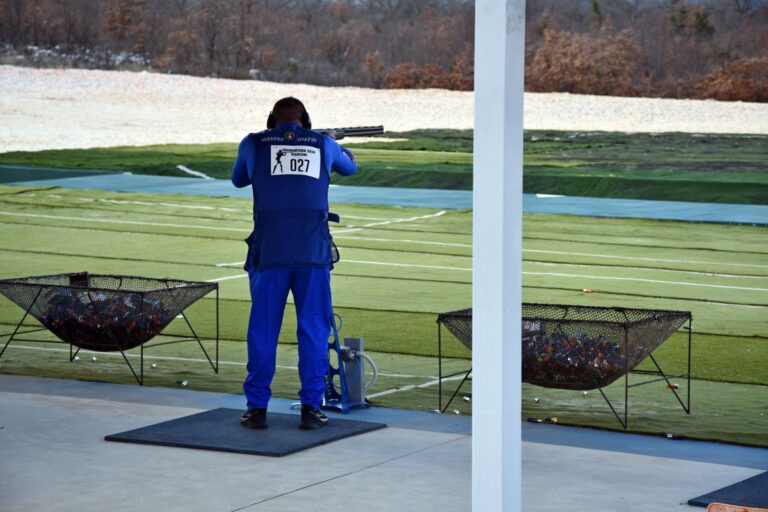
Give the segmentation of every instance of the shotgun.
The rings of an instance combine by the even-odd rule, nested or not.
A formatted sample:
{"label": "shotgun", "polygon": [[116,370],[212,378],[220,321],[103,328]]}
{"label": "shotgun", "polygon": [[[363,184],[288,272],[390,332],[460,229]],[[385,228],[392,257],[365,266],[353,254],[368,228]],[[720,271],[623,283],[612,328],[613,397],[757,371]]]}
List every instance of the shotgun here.
{"label": "shotgun", "polygon": [[344,137],[361,136],[379,135],[384,133],[384,129],[382,125],[376,126],[354,127],[338,128],[316,129],[312,131],[317,131],[322,133],[333,134],[336,140],[344,139]]}

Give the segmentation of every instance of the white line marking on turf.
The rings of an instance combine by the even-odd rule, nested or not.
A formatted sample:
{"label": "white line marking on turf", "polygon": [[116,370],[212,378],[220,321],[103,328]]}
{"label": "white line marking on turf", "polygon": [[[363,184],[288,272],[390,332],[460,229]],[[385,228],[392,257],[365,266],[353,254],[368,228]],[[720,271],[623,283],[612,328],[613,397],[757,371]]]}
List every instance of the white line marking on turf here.
{"label": "white line marking on turf", "polygon": [[[709,301],[701,301],[705,303],[718,306],[726,306],[735,307],[748,308],[755,309],[768,308],[768,306],[763,306],[743,304],[725,303],[721,302]],[[676,299],[679,300],[686,300],[684,299]]]}
{"label": "white line marking on turf", "polygon": [[245,261],[241,261],[237,262],[225,263],[221,263],[214,265],[217,267],[224,267],[237,266],[241,266],[245,264]]}
{"label": "white line marking on turf", "polygon": [[[102,202],[111,204],[128,205],[153,206],[162,206],[176,208],[207,210],[219,210],[229,212],[244,212],[247,210],[231,208],[200,205],[188,205],[172,203],[158,202],[134,201],[99,198],[96,199],[92,198],[76,197],[72,199],[84,202]],[[51,197],[62,197],[60,196],[48,195]]]}
{"label": "white line marking on turf", "polygon": [[[189,358],[174,356],[155,356],[145,355],[143,358],[153,360],[162,360],[186,362],[209,363],[206,359]],[[7,349],[15,349],[45,351],[64,353],[69,353],[69,349],[34,347],[26,345],[10,344]],[[437,378],[426,375],[415,375],[391,373],[381,373],[380,371],[379,376],[398,378]],[[82,353],[91,353],[110,357],[123,358],[120,354],[105,352],[90,351],[86,349],[82,349]],[[246,362],[224,361],[220,359],[219,364],[241,366],[245,366]],[[298,370],[297,366],[276,365],[276,368],[290,370]],[[127,357],[136,358],[142,357],[136,354],[126,354]]]}
{"label": "white line marking on turf", "polygon": [[[440,378],[417,385],[408,385],[397,388],[394,388],[365,396],[370,399],[401,392],[410,391],[414,389],[430,387],[439,384],[441,379]],[[450,381],[464,379],[464,375],[443,378],[441,382],[446,382]]]}
{"label": "white line marking on turf", "polygon": [[207,280],[206,282],[220,282],[234,279],[238,279],[248,277],[248,273],[243,273],[245,274],[241,274],[232,276],[228,276],[217,278]]}
{"label": "white line marking on turf", "polygon": [[[432,376],[418,375],[401,374],[383,373],[380,372],[379,375],[382,376],[386,377],[403,378],[437,378]],[[369,372],[367,373],[371,373],[373,372]]]}
{"label": "white line marking on turf", "polygon": [[366,228],[371,227],[391,224],[395,223],[410,222],[426,219],[432,218],[439,217],[447,213],[447,211],[442,210],[435,213],[421,216],[416,216],[408,218],[397,219],[389,220],[378,222],[370,223],[362,226],[362,228]]}
{"label": "white line marking on turf", "polygon": [[[677,269],[670,269],[651,267],[641,267],[634,266],[620,268],[631,269],[642,272],[679,273],[701,275],[712,277],[722,277],[740,279],[750,279],[767,280],[768,276],[741,275],[737,274],[729,274],[700,271]],[[599,267],[611,269],[615,269],[617,267],[610,266],[590,264],[555,262],[547,262],[532,260],[525,260],[524,264],[536,266],[549,266],[585,268],[590,268]]]}
{"label": "white line marking on turf", "polygon": [[201,172],[193,170],[183,165],[177,165],[176,167],[180,170],[188,174],[207,180],[213,180],[213,178]]}
{"label": "white line marking on turf", "polygon": [[424,241],[401,239],[372,238],[366,237],[336,236],[336,233],[332,233],[334,238],[355,240],[364,241],[390,242],[403,243],[410,243],[426,245],[432,245],[454,247],[471,248],[473,244],[459,243],[453,243],[433,241]]}
{"label": "white line marking on turf", "polygon": [[351,215],[343,215],[343,218],[346,219],[364,220],[373,221],[378,221],[399,220],[397,219],[388,218],[372,217],[367,217]]}
{"label": "white line marking on turf", "polygon": [[564,255],[571,256],[581,256],[601,258],[620,259],[655,262],[683,263],[720,265],[737,266],[764,268],[768,268],[768,265],[745,264],[735,263],[695,261],[685,260],[664,259],[639,257],[621,256],[604,254],[579,253],[548,250],[523,249],[523,252],[529,252]]}
{"label": "white line marking on turf", "polygon": [[86,222],[132,225],[139,225],[165,227],[172,227],[218,231],[250,232],[252,229],[232,228],[211,226],[189,225],[166,223],[161,223],[123,220],[94,218],[48,215],[27,213],[5,212],[0,211],[0,215],[23,217],[52,219],[57,220],[66,220]]}
{"label": "white line marking on turf", "polygon": [[421,216],[416,216],[407,218],[391,219],[378,222],[369,223],[359,227],[350,225],[349,228],[332,231],[332,235],[336,235],[342,233],[357,232],[367,228],[398,223],[411,222],[426,219],[439,217],[447,213],[447,211],[442,210],[435,213]]}
{"label": "white line marking on turf", "polygon": [[344,259],[338,263],[351,263],[371,265],[388,266],[411,268],[436,269],[437,270],[449,270],[472,271],[471,268],[454,267],[416,264],[409,264],[388,262],[368,261]]}
{"label": "white line marking on turf", "polygon": [[529,275],[568,277],[601,280],[631,281],[636,282],[642,282],[677,285],[685,286],[704,287],[723,289],[743,290],[768,292],[768,288],[759,288],[721,285],[697,283],[693,283],[674,281],[668,281],[638,278],[620,277],[598,276],[592,276],[569,274],[560,273],[532,272],[527,271],[522,274]]}
{"label": "white line marking on turf", "polygon": [[350,227],[352,228],[342,229],[332,230],[331,233],[334,236],[339,233],[345,233],[362,231],[363,228],[354,228]]}

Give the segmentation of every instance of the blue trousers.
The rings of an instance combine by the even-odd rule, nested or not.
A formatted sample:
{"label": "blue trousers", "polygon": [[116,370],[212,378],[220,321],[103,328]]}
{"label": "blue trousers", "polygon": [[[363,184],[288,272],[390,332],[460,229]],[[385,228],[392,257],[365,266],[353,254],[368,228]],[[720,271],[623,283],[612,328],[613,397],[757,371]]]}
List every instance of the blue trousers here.
{"label": "blue trousers", "polygon": [[252,303],[247,336],[248,358],[247,368],[248,374],[243,385],[248,409],[266,408],[271,397],[271,383],[275,373],[277,345],[288,293],[292,291],[297,317],[297,333],[301,387],[299,395],[302,404],[318,408],[322,405],[325,386],[324,378],[328,368],[328,340],[330,335],[332,307],[329,268],[300,267],[293,267],[249,271],[250,288]]}

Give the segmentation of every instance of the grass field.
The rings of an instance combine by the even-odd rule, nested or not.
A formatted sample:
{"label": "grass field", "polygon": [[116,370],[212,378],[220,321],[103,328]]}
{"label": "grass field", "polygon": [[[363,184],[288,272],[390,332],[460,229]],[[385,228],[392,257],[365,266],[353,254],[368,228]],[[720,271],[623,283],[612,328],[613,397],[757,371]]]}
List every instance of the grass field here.
{"label": "grass field", "polygon": [[[524,192],[577,196],[627,198],[746,204],[768,204],[768,136],[674,134],[631,134],[600,132],[554,132],[530,131],[525,134],[525,161]],[[363,172],[343,180],[346,185],[456,189],[470,190],[472,185],[472,132],[456,130],[430,130],[387,134],[398,141],[355,144],[352,139],[343,142],[352,144]],[[0,164],[7,164],[62,168],[91,169],[180,176],[185,175],[177,166],[182,165],[217,178],[228,178],[237,149],[237,143],[200,145],[170,145],[0,153]]]}
{"label": "grass field", "polygon": [[[694,322],[693,416],[685,416],[661,384],[637,388],[631,396],[630,427],[636,431],[663,432],[768,446],[768,329],[768,238],[764,227],[526,214],[524,222],[524,301],[621,306],[693,311]],[[221,289],[222,374],[214,375],[195,346],[173,346],[147,350],[159,367],[148,370],[147,385],[173,386],[188,378],[191,388],[238,392],[243,375],[245,327],[249,305],[247,282],[241,269],[245,246],[242,240],[250,231],[250,201],[243,199],[99,192],[78,190],[0,186],[0,278],[82,271],[219,281]],[[344,321],[342,335],[363,337],[384,374],[369,392],[375,405],[436,409],[436,313],[471,306],[471,211],[334,205],[343,222],[333,230],[343,258],[333,273],[334,303]],[[21,346],[10,348],[0,361],[3,372],[128,382],[133,379],[121,359],[112,355],[84,356],[80,363],[69,363],[63,346]],[[588,398],[577,392],[546,390],[525,385],[524,416],[557,416],[561,422],[616,428],[618,424],[595,391]],[[277,396],[295,397],[296,385],[293,311],[288,310],[281,337],[280,364],[275,386]],[[676,373],[685,370],[686,336],[680,332],[655,352],[666,370]],[[213,334],[213,301],[207,297],[189,310],[196,327],[207,337]],[[457,340],[446,342],[448,371],[467,368],[469,353]],[[4,299],[0,299],[0,322],[6,331],[21,317],[21,309]],[[450,408],[468,414],[472,405],[462,399]],[[169,332],[181,332],[182,325],[172,324]]]}

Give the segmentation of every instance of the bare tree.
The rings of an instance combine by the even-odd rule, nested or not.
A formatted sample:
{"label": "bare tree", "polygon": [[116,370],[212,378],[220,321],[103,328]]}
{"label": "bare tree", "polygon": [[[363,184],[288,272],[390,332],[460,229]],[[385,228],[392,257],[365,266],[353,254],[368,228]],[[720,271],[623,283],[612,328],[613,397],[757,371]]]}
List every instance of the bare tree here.
{"label": "bare tree", "polygon": [[739,14],[743,14],[748,12],[752,10],[753,6],[753,0],[732,0],[734,7]]}

